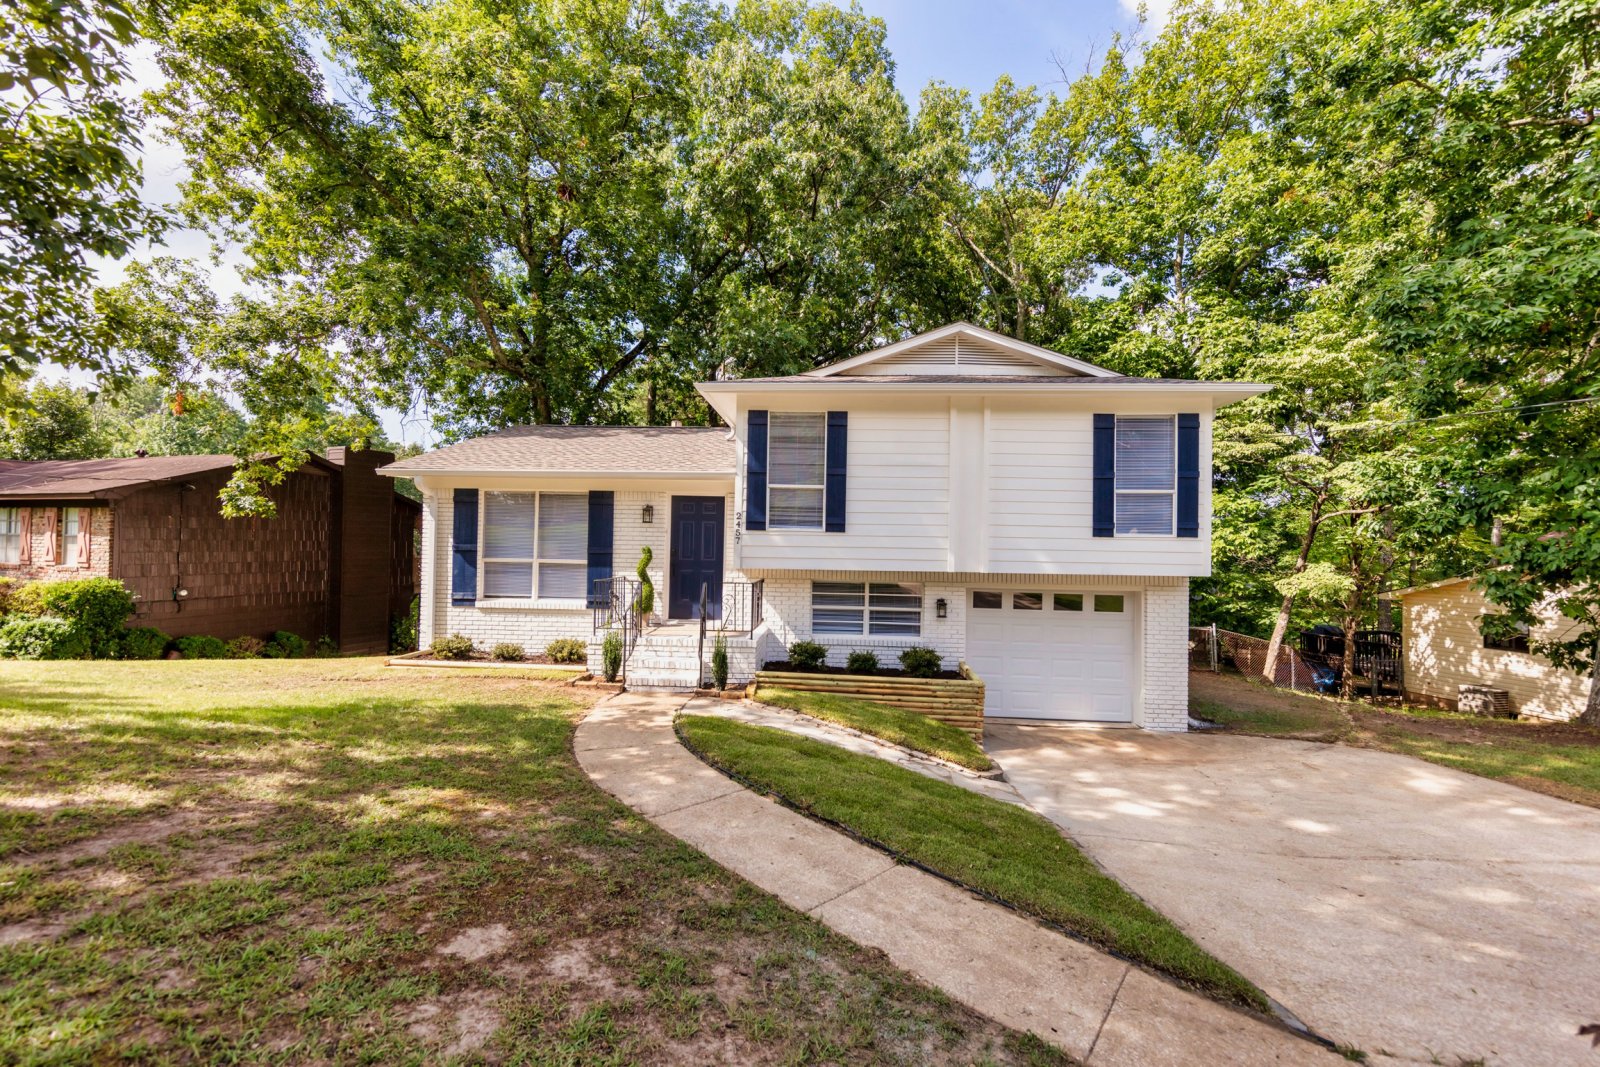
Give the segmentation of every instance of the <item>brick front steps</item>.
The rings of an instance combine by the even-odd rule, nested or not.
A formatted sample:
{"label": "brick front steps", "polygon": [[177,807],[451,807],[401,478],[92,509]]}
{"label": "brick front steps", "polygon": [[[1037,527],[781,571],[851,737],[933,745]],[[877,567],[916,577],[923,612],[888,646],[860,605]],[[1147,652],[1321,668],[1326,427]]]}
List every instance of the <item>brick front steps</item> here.
{"label": "brick front steps", "polygon": [[985,684],[963,663],[960,669],[962,679],[927,679],[906,677],[769,671],[756,672],[753,697],[763,688],[778,688],[796,691],[831,694],[884,704],[916,712],[961,729],[981,742],[983,733]]}

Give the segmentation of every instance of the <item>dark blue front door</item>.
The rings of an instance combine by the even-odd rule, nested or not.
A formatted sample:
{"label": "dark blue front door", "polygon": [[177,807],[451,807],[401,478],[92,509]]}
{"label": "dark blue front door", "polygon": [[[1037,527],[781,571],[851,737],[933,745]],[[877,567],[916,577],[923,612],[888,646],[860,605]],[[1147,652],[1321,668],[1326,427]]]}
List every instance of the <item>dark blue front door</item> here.
{"label": "dark blue front door", "polygon": [[669,618],[699,618],[699,602],[702,585],[706,586],[709,618],[721,618],[724,520],[724,498],[673,496],[671,504],[671,535],[669,573]]}

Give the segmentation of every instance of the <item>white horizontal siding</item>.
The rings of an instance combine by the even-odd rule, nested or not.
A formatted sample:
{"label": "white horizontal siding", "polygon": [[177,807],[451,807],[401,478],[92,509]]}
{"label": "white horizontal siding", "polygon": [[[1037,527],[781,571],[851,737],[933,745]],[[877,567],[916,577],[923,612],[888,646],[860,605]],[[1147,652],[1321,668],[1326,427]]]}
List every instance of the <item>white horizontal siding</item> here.
{"label": "white horizontal siding", "polygon": [[869,569],[940,569],[946,565],[949,515],[949,418],[943,409],[928,408],[899,412],[850,410],[848,426],[846,531],[842,533],[770,530],[745,532],[742,549],[743,568],[792,569],[864,568]]}

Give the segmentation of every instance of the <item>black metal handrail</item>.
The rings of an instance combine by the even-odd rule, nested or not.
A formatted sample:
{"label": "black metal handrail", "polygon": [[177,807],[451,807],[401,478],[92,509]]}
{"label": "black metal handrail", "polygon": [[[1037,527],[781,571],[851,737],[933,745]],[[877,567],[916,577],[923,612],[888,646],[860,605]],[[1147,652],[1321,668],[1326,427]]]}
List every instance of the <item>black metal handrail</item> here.
{"label": "black metal handrail", "polygon": [[703,582],[701,586],[698,605],[699,631],[697,650],[697,670],[696,686],[704,689],[705,678],[704,657],[705,638],[707,630],[709,603],[708,584]]}
{"label": "black metal handrail", "polygon": [[[725,581],[723,585],[720,611],[708,623],[713,631],[723,633],[749,633],[759,626],[763,618],[764,604],[764,578],[753,581]],[[700,615],[704,618],[709,605],[705,599],[706,591],[703,586]]]}
{"label": "black metal handrail", "polygon": [[619,630],[623,644],[620,678],[625,680],[628,662],[644,626],[644,614],[638,610],[638,600],[641,584],[637,579],[615,576],[611,578],[595,580],[591,601],[594,633],[603,635],[614,628]]}

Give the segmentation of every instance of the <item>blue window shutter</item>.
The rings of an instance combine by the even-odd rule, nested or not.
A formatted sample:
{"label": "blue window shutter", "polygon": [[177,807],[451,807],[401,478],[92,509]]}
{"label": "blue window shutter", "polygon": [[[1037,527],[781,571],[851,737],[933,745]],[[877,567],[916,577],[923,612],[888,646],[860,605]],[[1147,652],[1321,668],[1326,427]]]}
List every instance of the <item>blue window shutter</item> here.
{"label": "blue window shutter", "polygon": [[479,515],[479,490],[456,488],[453,499],[451,601],[458,604],[475,602],[477,592],[478,535]]}
{"label": "blue window shutter", "polygon": [[587,558],[588,603],[591,608],[599,607],[603,604],[596,584],[613,576],[614,491],[590,491],[588,495]]}
{"label": "blue window shutter", "polygon": [[824,528],[826,532],[844,532],[846,528],[847,449],[847,412],[830,410],[827,414],[826,444],[825,509],[825,523]]}
{"label": "blue window shutter", "polygon": [[750,530],[766,530],[767,515],[768,410],[751,410],[748,414],[746,489],[746,514],[745,529]]}
{"label": "blue window shutter", "polygon": [[1094,537],[1114,537],[1115,457],[1115,414],[1094,414],[1093,419],[1093,470],[1092,533]]}
{"label": "blue window shutter", "polygon": [[1178,537],[1198,538],[1199,534],[1198,509],[1199,465],[1199,416],[1195,412],[1177,415],[1177,436],[1176,533]]}

